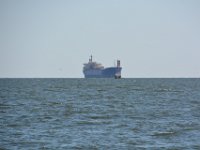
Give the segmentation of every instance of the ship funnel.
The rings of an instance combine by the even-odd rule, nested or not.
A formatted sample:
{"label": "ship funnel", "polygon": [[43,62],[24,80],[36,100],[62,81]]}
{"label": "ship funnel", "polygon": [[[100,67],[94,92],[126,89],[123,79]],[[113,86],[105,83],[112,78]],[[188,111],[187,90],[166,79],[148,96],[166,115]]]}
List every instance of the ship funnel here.
{"label": "ship funnel", "polygon": [[120,60],[117,60],[117,67],[120,67]]}

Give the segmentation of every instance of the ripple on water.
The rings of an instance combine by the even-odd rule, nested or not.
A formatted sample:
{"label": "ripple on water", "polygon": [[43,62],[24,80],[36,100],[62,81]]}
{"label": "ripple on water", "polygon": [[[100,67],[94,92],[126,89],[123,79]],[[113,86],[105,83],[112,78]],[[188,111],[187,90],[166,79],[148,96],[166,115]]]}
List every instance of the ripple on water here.
{"label": "ripple on water", "polygon": [[200,149],[199,145],[200,133],[200,119],[199,99],[200,79],[124,79],[120,80],[104,79],[96,79],[92,80],[86,79],[0,79],[0,149],[81,149]]}

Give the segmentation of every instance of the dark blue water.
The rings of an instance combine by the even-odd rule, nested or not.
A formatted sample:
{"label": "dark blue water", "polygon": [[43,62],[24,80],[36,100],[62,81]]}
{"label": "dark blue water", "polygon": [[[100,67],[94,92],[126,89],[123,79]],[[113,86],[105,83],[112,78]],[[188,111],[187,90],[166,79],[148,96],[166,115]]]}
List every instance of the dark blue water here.
{"label": "dark blue water", "polygon": [[200,79],[122,79],[118,80],[112,79],[0,79],[0,149],[95,149],[188,149],[200,149]]}

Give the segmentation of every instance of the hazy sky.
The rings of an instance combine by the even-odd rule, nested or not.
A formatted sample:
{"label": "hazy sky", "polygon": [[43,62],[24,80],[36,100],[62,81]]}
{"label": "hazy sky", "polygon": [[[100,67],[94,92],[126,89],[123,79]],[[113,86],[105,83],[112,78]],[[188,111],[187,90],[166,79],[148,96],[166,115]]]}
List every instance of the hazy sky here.
{"label": "hazy sky", "polygon": [[83,77],[82,71],[83,63],[88,62],[89,57],[92,53],[95,60],[102,63],[105,66],[113,66],[115,59],[121,59],[122,68],[122,77],[200,77],[200,0],[0,0],[0,77]]}

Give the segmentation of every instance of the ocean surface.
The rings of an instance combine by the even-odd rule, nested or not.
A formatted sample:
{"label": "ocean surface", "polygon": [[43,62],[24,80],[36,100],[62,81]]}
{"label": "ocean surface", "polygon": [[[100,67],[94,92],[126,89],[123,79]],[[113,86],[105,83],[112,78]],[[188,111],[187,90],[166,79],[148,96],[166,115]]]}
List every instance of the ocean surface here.
{"label": "ocean surface", "polygon": [[0,79],[0,149],[18,150],[45,149],[65,150],[66,149],[84,149],[88,150],[93,149],[132,149],[151,149],[155,150],[159,149],[176,150],[200,149],[200,79],[106,79]]}

